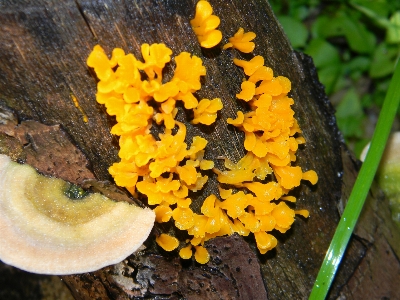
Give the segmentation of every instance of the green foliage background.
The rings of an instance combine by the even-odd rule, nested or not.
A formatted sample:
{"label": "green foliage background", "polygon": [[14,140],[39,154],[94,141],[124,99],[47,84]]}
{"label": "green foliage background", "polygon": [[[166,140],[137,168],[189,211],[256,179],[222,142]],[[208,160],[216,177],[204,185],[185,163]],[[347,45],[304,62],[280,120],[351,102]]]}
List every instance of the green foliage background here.
{"label": "green foliage background", "polygon": [[[325,85],[326,92],[336,109],[336,116],[338,125],[347,143],[358,156],[370,139],[393,73],[395,65],[400,55],[400,0],[354,0],[350,1],[340,0],[333,1],[313,0],[269,0],[294,49],[304,52],[312,57],[317,68],[320,81]],[[400,115],[398,110],[397,119]]]}

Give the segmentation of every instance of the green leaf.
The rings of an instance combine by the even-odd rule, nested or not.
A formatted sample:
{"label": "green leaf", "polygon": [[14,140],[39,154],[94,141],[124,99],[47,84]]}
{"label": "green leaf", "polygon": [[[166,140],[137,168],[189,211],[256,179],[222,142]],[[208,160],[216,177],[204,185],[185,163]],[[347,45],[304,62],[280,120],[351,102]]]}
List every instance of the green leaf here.
{"label": "green leaf", "polygon": [[350,72],[359,71],[363,72],[369,70],[371,62],[371,60],[369,57],[363,56],[357,56],[347,63],[346,68],[347,71]]}
{"label": "green leaf", "polygon": [[375,83],[375,87],[373,92],[371,96],[372,96],[372,101],[376,106],[381,107],[383,103],[384,99],[390,83],[389,79],[384,79],[386,80],[375,80],[374,85]]}
{"label": "green leaf", "polygon": [[352,0],[354,1],[350,1],[350,4],[364,13],[367,14],[373,18],[385,18],[388,16],[390,9],[390,4],[385,0]]}
{"label": "green leaf", "polygon": [[341,64],[335,64],[337,65],[332,64],[324,67],[318,70],[318,76],[320,81],[325,87],[325,92],[327,95],[331,95],[332,93],[336,92],[337,88],[338,81],[340,81],[340,77],[343,69]]}
{"label": "green leaf", "polygon": [[339,52],[335,47],[323,39],[319,38],[312,40],[305,51],[306,54],[310,55],[313,59],[314,63],[318,70],[318,76],[320,81],[325,87],[325,91],[328,95],[332,94],[335,90],[336,84],[338,79],[342,72],[342,66],[340,62]]}
{"label": "green leaf", "polygon": [[[400,11],[395,11],[389,21],[387,16],[391,7],[396,7],[392,3],[390,4],[385,1],[385,6],[380,7],[380,9],[377,7],[381,1],[375,1],[372,5],[369,1],[363,0],[356,1],[351,1],[350,4],[361,12],[373,20],[377,25],[386,29],[387,30],[386,39],[387,43],[400,43]],[[398,2],[396,6],[399,6]]]}
{"label": "green leaf", "polygon": [[337,124],[340,131],[342,133],[346,140],[350,138],[361,138],[363,135],[363,126],[362,122],[365,118],[362,116],[356,116],[358,117],[341,118],[337,118]]}
{"label": "green leaf", "polygon": [[390,24],[393,25],[389,27],[387,31],[386,40],[389,43],[400,43],[400,11],[396,11],[391,17],[390,20]]}
{"label": "green leaf", "polygon": [[354,88],[350,88],[344,96],[336,108],[336,117],[339,118],[345,118],[361,116],[363,115],[363,112],[360,99]]}
{"label": "green leaf", "polygon": [[375,36],[366,29],[365,25],[358,20],[351,17],[341,10],[336,16],[332,17],[323,16],[317,19],[317,20],[313,25],[312,32],[315,37],[327,38],[332,37],[342,36],[346,37],[347,42],[352,51],[360,53],[371,53],[374,49],[376,41]]}
{"label": "green leaf", "polygon": [[360,139],[355,142],[354,148],[354,152],[356,156],[356,157],[360,157],[361,154],[366,145],[369,143],[369,139]]}
{"label": "green leaf", "polygon": [[392,73],[396,62],[399,50],[397,47],[393,47],[385,43],[381,43],[374,51],[373,58],[369,72],[370,77],[374,78],[378,78],[386,76]]}
{"label": "green leaf", "polygon": [[311,32],[313,36],[313,37],[317,38],[326,39],[327,37],[344,35],[343,34],[343,30],[340,28],[340,24],[335,23],[335,18],[332,18],[325,15],[321,15],[323,16],[318,17],[316,21],[313,24],[311,28]]}
{"label": "green leaf", "polygon": [[345,73],[350,75],[350,79],[351,78],[356,81],[357,80],[362,76],[364,72],[367,72],[370,68],[371,63],[371,59],[369,57],[361,56],[356,56],[356,57],[352,59],[347,63],[345,65],[344,70],[345,68]]}
{"label": "green leaf", "polygon": [[368,94],[364,94],[361,98],[361,103],[362,107],[366,108],[370,108],[372,106],[373,102],[373,96],[371,94],[367,93]]}
{"label": "green leaf", "polygon": [[298,6],[294,6],[290,11],[290,16],[291,16],[295,19],[301,21],[308,17],[310,12],[308,7],[304,5],[300,5]]}
{"label": "green leaf", "polygon": [[350,88],[344,96],[341,101],[338,105],[336,109],[336,117],[338,126],[340,130],[345,138],[351,137],[355,137],[360,138],[363,134],[363,127],[362,122],[364,118],[364,114],[362,108],[360,99],[354,88]]}
{"label": "green leaf", "polygon": [[295,19],[291,17],[287,16],[278,16],[279,21],[281,24],[293,47],[296,48],[303,47],[307,44],[306,43],[308,36],[308,31],[306,27],[302,23]]}
{"label": "green leaf", "polygon": [[354,20],[346,16],[344,16],[340,22],[344,22],[342,24],[348,44],[353,51],[360,53],[370,53],[374,50],[376,42],[375,36],[366,29],[365,25],[357,20]]}
{"label": "green leaf", "polygon": [[379,26],[384,28],[388,28],[389,25],[390,27],[390,22],[387,18],[389,11],[390,5],[384,1],[373,1],[359,0],[357,1],[351,1],[350,4],[355,8],[367,16],[371,19]]}
{"label": "green leaf", "polygon": [[332,45],[323,39],[318,38],[312,40],[307,47],[304,52],[312,57],[315,65],[318,68],[326,67],[327,66],[340,64],[340,58],[338,50]]}

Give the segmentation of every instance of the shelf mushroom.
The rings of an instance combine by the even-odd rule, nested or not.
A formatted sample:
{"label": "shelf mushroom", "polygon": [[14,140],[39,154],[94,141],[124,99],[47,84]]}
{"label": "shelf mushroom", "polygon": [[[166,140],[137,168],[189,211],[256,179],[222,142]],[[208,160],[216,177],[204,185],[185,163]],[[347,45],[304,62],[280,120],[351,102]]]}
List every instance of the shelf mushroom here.
{"label": "shelf mushroom", "polygon": [[155,220],[155,215],[153,211],[147,208],[143,209],[125,202],[115,202],[99,193],[92,193],[79,199],[71,199],[64,194],[70,184],[60,179],[46,177],[38,174],[31,166],[14,163],[7,155],[0,155],[0,261],[32,273],[61,275],[83,273],[97,270],[103,267],[120,262],[139,248],[149,235]]}
{"label": "shelf mushroom", "polygon": [[[388,198],[391,206],[392,218],[400,225],[400,184],[399,186],[400,178],[400,131],[396,131],[390,135],[377,172],[376,177],[378,183],[380,187]],[[363,150],[360,156],[360,160],[364,161],[368,152],[370,144],[368,144]]]}

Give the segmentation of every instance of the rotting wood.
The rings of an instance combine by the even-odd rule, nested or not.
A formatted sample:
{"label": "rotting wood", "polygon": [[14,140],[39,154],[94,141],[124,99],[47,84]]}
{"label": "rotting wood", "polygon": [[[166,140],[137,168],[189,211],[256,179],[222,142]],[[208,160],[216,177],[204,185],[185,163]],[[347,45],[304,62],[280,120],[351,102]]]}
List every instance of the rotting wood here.
{"label": "rotting wood", "polygon": [[[184,50],[203,58],[207,71],[203,86],[198,95],[202,98],[221,97],[225,106],[216,125],[210,128],[188,125],[188,141],[194,135],[205,136],[209,141],[207,157],[225,156],[237,161],[244,153],[241,134],[226,125],[226,117],[232,117],[241,106],[235,102],[235,95],[239,90],[243,73],[231,63],[234,56],[249,59],[250,55],[241,55],[231,51],[201,50],[188,22],[194,13],[195,1],[170,0],[120,1],[0,1],[1,42],[0,47],[0,103],[5,112],[12,112],[16,115],[0,126],[2,152],[17,151],[13,154],[29,162],[45,174],[49,163],[57,166],[48,173],[67,180],[80,179],[79,184],[89,178],[96,187],[93,177],[100,181],[112,180],[106,169],[117,160],[118,142],[109,132],[114,120],[106,116],[103,107],[95,102],[96,80],[85,62],[93,46],[99,42],[109,54],[114,47],[120,47],[140,58],[140,44],[145,43],[165,42],[176,54]],[[307,142],[298,152],[298,163],[304,170],[315,169],[321,179],[315,187],[305,184],[295,190],[298,201],[295,207],[309,209],[311,217],[307,220],[297,218],[293,228],[285,234],[278,236],[278,247],[265,255],[259,255],[251,239],[236,237],[220,238],[205,244],[211,249],[218,248],[207,266],[180,260],[176,252],[169,254],[159,249],[154,243],[154,234],[146,243],[147,249],[131,257],[121,265],[113,266],[91,273],[63,277],[76,299],[124,299],[136,297],[154,297],[198,299],[250,299],[250,292],[267,293],[269,299],[303,299],[307,298],[339,218],[338,206],[347,196],[357,172],[357,164],[343,148],[341,136],[337,129],[331,105],[325,95],[310,58],[292,50],[267,2],[259,0],[211,1],[215,12],[222,20],[220,28],[224,35],[223,43],[240,27],[257,33],[255,53],[263,56],[276,75],[287,76],[292,82],[291,97],[295,100],[294,111]],[[369,298],[362,287],[371,285],[364,275],[369,274],[365,267],[368,262],[373,262],[374,272],[384,272],[379,269],[382,249],[396,249],[386,258],[391,271],[387,280],[395,282],[399,273],[398,234],[387,229],[392,227],[385,211],[384,198],[374,197],[356,232],[359,237],[352,241],[330,295],[333,300],[339,295],[355,299]],[[393,285],[377,285],[374,295],[391,296]],[[47,142],[39,128],[47,132],[59,131],[47,138],[55,143],[46,149]],[[81,111],[75,107],[73,94],[89,120],[85,122]],[[210,184],[203,193],[215,192],[216,184]],[[231,249],[250,247],[237,255]],[[182,111],[177,117],[182,121],[187,121]],[[33,145],[41,158],[34,159]],[[254,274],[251,280],[245,273],[251,269]],[[194,200],[194,205],[199,207],[201,196]],[[128,196],[114,187],[124,200]],[[66,161],[79,161],[79,167]],[[244,257],[250,264],[245,271]],[[159,274],[160,269],[169,275]],[[57,148],[57,156],[51,153]]]}

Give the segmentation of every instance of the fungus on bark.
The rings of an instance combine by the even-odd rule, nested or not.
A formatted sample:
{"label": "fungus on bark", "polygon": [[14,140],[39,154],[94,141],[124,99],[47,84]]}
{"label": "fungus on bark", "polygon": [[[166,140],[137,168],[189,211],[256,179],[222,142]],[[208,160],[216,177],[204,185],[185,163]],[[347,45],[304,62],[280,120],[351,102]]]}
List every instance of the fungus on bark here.
{"label": "fungus on bark", "polygon": [[12,162],[8,156],[0,154],[0,258],[3,262],[33,273],[63,275],[90,272],[120,262],[140,247],[150,233],[154,223],[155,215],[151,209],[143,209],[125,202],[115,202],[99,193],[90,193],[86,195],[78,194],[78,199],[70,199],[65,193],[71,185],[60,179],[46,177],[38,174],[32,167]]}

